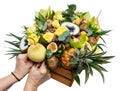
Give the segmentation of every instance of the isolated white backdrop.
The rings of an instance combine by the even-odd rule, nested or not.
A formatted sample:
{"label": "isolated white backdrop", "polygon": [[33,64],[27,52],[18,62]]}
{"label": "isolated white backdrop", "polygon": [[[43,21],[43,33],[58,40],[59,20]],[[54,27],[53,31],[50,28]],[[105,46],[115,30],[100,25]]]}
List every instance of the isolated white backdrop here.
{"label": "isolated white backdrop", "polygon": [[[91,15],[93,15],[97,16],[100,10],[102,10],[102,12],[99,18],[101,26],[104,29],[112,29],[113,31],[109,33],[109,36],[105,36],[104,38],[105,38],[107,44],[107,48],[105,48],[108,52],[107,51],[107,55],[113,55],[116,57],[115,58],[111,60],[110,59],[111,63],[104,66],[108,71],[105,75],[105,81],[104,85],[100,76],[95,70],[93,77],[90,77],[89,81],[84,86],[84,73],[83,71],[81,75],[80,73],[81,81],[81,87],[80,87],[74,82],[72,87],[68,87],[52,79],[49,80],[40,86],[39,87],[38,91],[49,91],[47,90],[54,91],[75,91],[102,91],[120,91],[119,85],[120,81],[120,55],[120,45],[119,40],[120,34],[120,30],[119,26],[120,22],[120,14],[119,10],[120,6],[119,5],[118,0],[0,0],[0,78],[5,76],[9,74],[14,70],[15,64],[15,58],[10,60],[8,60],[9,56],[4,55],[6,50],[7,50],[8,45],[3,41],[6,40],[11,40],[5,35],[11,32],[16,34],[20,34],[22,30],[23,31],[22,27],[23,25],[30,26],[33,22],[33,20],[35,12],[42,8],[47,9],[49,5],[51,8],[55,10],[66,9],[67,5],[70,4],[76,4],[78,9],[82,11],[89,11]],[[11,87],[8,91],[22,91],[26,80],[27,76],[25,78]]]}

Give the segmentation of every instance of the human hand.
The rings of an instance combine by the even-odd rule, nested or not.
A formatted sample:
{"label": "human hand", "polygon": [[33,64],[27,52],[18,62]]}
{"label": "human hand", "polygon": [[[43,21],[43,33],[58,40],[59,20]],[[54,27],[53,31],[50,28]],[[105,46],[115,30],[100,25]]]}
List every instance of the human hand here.
{"label": "human hand", "polygon": [[45,73],[47,73],[46,65],[45,67],[44,61],[43,63],[34,64],[29,73],[27,81],[29,84],[30,82],[32,86],[33,85],[35,87],[37,87],[44,82],[50,78],[50,73],[49,75]]}
{"label": "human hand", "polygon": [[28,61],[28,57],[27,54],[19,54],[16,58],[16,65],[15,69],[13,73],[20,79],[22,79],[30,70],[33,65],[33,62],[29,60]]}

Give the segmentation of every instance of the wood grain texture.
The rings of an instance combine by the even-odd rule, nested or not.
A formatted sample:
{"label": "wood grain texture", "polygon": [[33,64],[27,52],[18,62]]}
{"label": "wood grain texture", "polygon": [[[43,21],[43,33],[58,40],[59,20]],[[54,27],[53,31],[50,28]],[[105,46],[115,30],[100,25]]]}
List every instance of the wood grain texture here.
{"label": "wood grain texture", "polygon": [[70,87],[71,87],[74,79],[73,80],[73,75],[71,71],[63,68],[61,67],[62,68],[58,68],[52,71],[51,72],[51,77],[56,80]]}

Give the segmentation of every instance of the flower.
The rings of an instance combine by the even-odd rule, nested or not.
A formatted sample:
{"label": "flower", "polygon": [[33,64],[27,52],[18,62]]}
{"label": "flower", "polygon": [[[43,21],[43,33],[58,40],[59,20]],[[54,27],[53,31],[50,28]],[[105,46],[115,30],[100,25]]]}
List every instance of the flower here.
{"label": "flower", "polygon": [[48,32],[44,34],[43,37],[49,44],[52,40],[54,36],[54,34],[49,32]]}
{"label": "flower", "polygon": [[27,41],[28,39],[29,44],[34,44],[38,42],[39,38],[40,37],[35,34],[30,34],[32,35],[28,36]]}
{"label": "flower", "polygon": [[62,13],[62,11],[57,11],[54,16],[53,19],[54,20],[63,20]]}
{"label": "flower", "polygon": [[69,30],[67,29],[69,28],[65,27],[62,26],[58,28],[55,32],[56,35],[59,36],[62,34],[64,34],[62,33]]}
{"label": "flower", "polygon": [[26,32],[27,34],[28,35],[29,35],[36,32],[36,26],[34,25],[30,26],[32,27],[27,28]]}
{"label": "flower", "polygon": [[60,26],[59,21],[58,20],[54,20],[52,23],[52,26],[55,28],[59,28]]}

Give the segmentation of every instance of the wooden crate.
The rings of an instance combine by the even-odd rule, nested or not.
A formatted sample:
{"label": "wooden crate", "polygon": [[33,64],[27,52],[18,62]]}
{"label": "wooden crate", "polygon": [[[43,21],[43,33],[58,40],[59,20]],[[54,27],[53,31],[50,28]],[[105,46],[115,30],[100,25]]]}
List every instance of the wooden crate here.
{"label": "wooden crate", "polygon": [[60,68],[58,68],[52,71],[51,72],[51,77],[56,80],[70,87],[71,87],[74,79],[73,80],[73,75],[71,71],[66,69],[62,67]]}

